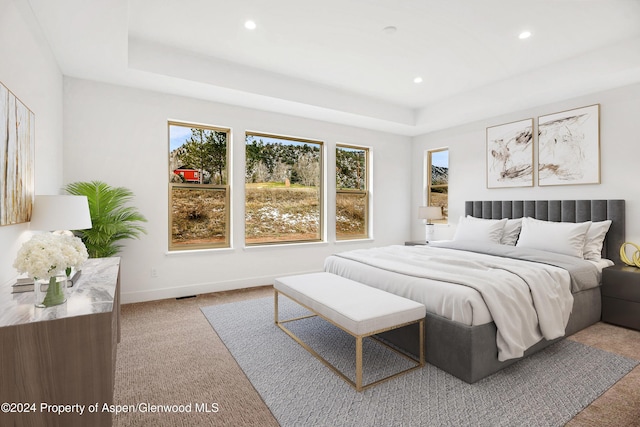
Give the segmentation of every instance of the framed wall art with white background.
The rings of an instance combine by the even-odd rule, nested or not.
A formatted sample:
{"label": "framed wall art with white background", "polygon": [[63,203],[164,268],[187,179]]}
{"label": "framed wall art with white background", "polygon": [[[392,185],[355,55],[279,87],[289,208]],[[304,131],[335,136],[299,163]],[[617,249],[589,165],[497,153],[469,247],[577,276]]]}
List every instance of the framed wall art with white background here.
{"label": "framed wall art with white background", "polygon": [[487,164],[487,188],[522,187],[533,187],[533,119],[526,119],[520,121],[489,127],[486,132]]}
{"label": "framed wall art with white background", "polygon": [[9,89],[0,82],[0,207],[0,226],[22,223],[29,221],[33,202],[34,180],[35,119],[34,113],[25,106]]}
{"label": "framed wall art with white background", "polygon": [[600,152],[599,129],[599,104],[538,117],[538,185],[543,186],[577,184],[600,184]]}

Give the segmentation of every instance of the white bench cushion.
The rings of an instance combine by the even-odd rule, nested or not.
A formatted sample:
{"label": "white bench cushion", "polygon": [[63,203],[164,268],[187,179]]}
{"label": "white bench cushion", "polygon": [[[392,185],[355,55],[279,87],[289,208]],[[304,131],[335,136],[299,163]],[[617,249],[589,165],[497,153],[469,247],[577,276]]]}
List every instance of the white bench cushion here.
{"label": "white bench cushion", "polygon": [[330,273],[322,272],[284,277],[276,279],[274,285],[275,289],[287,295],[355,335],[367,335],[371,333],[421,319],[426,316],[426,307],[422,304]]}

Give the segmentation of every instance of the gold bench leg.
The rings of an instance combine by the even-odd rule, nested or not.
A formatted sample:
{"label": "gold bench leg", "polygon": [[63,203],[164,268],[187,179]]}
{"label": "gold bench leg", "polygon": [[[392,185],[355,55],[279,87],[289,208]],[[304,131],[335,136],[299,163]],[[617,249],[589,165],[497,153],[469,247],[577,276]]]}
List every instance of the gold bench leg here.
{"label": "gold bench leg", "polygon": [[425,358],[424,337],[425,339],[424,332],[424,324],[425,320],[421,319],[419,322],[419,362],[420,366],[424,366],[425,364]]}
{"label": "gold bench leg", "polygon": [[362,366],[362,362],[363,354],[362,350],[363,344],[363,340],[362,336],[356,336],[356,391],[362,391],[362,379],[363,375]]}
{"label": "gold bench leg", "polygon": [[[424,317],[418,321],[410,322],[387,329],[374,332],[370,334],[358,336],[346,330],[323,316],[313,313],[312,309],[299,302],[285,293],[283,295],[312,312],[312,314],[284,320],[279,320],[278,305],[278,297],[281,292],[275,289],[274,296],[274,318],[275,324],[295,341],[351,386],[360,392],[368,388],[397,377],[403,374],[424,366],[425,362],[424,347]],[[285,322],[286,323],[317,316],[319,316],[328,322],[339,328],[356,339],[356,377],[354,382],[340,371],[284,326]],[[415,364],[414,366],[389,376],[367,384],[363,386],[363,340],[368,337],[374,339],[386,347]],[[414,323],[419,323],[419,332],[420,352],[418,361],[414,356],[407,355],[382,341],[373,335],[407,325]]]}
{"label": "gold bench leg", "polygon": [[275,324],[278,324],[279,323],[278,316],[278,290],[275,290],[274,288],[274,320]]}

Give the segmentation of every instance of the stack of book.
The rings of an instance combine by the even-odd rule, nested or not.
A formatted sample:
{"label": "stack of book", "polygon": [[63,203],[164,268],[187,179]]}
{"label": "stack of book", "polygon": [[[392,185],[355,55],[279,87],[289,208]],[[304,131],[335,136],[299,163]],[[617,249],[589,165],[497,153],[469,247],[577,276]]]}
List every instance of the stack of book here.
{"label": "stack of book", "polygon": [[[17,293],[30,292],[34,290],[34,279],[26,276],[20,276],[12,287],[12,293]],[[80,270],[73,270],[70,278],[67,282],[67,287],[72,287],[77,280],[80,276],[81,272]]]}

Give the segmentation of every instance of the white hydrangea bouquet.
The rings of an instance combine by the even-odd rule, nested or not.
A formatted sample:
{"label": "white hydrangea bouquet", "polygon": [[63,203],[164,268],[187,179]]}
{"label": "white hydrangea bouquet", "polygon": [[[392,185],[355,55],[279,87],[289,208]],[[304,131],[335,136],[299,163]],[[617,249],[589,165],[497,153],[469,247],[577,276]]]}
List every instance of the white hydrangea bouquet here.
{"label": "white hydrangea bouquet", "polygon": [[38,280],[48,281],[49,285],[43,301],[36,300],[36,305],[41,305],[46,307],[61,304],[66,300],[64,290],[58,285],[57,276],[64,274],[68,278],[74,268],[78,270],[88,258],[87,249],[81,240],[70,233],[50,233],[36,234],[20,248],[13,266],[21,273],[25,273],[30,277],[34,277],[36,289],[38,285]]}

